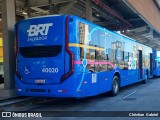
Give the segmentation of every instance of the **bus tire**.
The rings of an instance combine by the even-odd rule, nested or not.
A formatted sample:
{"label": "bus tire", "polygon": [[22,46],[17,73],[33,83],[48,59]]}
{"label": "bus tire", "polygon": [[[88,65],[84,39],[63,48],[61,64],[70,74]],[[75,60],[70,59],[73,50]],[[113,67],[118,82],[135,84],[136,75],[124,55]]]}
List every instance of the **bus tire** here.
{"label": "bus tire", "polygon": [[146,72],[145,76],[145,80],[142,81],[143,84],[146,84],[148,81],[148,72]]}
{"label": "bus tire", "polygon": [[114,76],[112,82],[112,87],[111,94],[112,96],[116,96],[118,94],[119,90],[119,77],[118,76]]}
{"label": "bus tire", "polygon": [[3,83],[4,83],[4,78],[1,74],[0,76],[0,84]]}

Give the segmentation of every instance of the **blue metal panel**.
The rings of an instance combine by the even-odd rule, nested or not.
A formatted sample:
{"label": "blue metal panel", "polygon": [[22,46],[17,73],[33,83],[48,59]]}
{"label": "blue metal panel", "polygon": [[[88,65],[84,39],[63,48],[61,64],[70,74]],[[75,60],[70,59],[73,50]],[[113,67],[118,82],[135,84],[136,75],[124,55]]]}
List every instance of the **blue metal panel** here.
{"label": "blue metal panel", "polygon": [[140,81],[138,78],[139,74],[139,70],[120,70],[121,76],[121,87],[126,86],[130,84],[132,84]]}
{"label": "blue metal panel", "polygon": [[160,76],[160,57],[158,53],[159,53],[159,51],[153,50],[153,75],[156,76]]}
{"label": "blue metal panel", "polygon": [[[35,80],[41,79],[45,79],[45,84],[59,83],[61,78],[61,77],[64,73],[65,72],[63,66],[64,66],[64,58],[65,50],[64,52],[65,38],[65,24],[66,16],[57,16],[55,17],[47,17],[39,18],[24,20],[18,23],[18,48],[20,53],[20,47],[25,47],[44,46],[57,45],[61,45],[62,47],[61,53],[54,57],[50,57],[30,58],[25,58],[20,54],[19,53],[17,57],[18,61],[18,71],[23,77],[23,81],[26,83],[30,83],[35,84]],[[68,70],[67,66],[65,70]],[[65,59],[68,60],[66,57]]]}
{"label": "blue metal panel", "polygon": [[[124,60],[128,66],[120,69],[120,63],[122,60],[122,51],[130,52],[131,54],[132,50],[134,41],[132,39],[122,36],[98,26],[91,23],[75,16],[69,16],[69,22],[68,20],[69,30],[69,43],[77,44],[74,46],[69,46],[70,51],[74,54],[74,61],[77,61],[81,64],[74,64],[74,73],[68,78],[64,81],[60,83],[61,77],[71,69],[69,65],[70,64],[70,59],[69,55],[65,51],[65,37],[66,15],[62,15],[58,16],[51,16],[39,18],[35,18],[22,21],[18,23],[18,40],[19,52],[21,47],[30,47],[41,46],[58,45],[62,45],[62,49],[61,53],[54,57],[28,58],[23,57],[22,55],[18,53],[18,71],[22,78],[21,81],[18,76],[15,76],[17,94],[27,96],[37,96],[60,97],[80,97],[93,96],[105,92],[112,90],[112,80],[116,72],[120,74],[120,87],[121,87],[141,81],[139,77],[140,70],[136,67],[128,68],[129,57]],[[115,57],[116,60],[112,59],[108,60],[96,60],[92,62],[94,66],[101,64],[101,66],[106,63],[112,66],[112,68],[102,71],[98,70],[96,72],[92,72],[87,68],[86,47],[91,45],[92,49],[98,47],[102,49],[101,54],[102,55],[110,54],[109,57],[113,57],[111,53],[115,52],[112,47],[116,44],[116,40],[121,44],[121,48],[115,48],[116,52],[115,53],[119,57]],[[88,28],[90,32],[87,38],[90,40],[89,43],[84,43],[83,46],[78,45],[80,40],[79,35],[79,21],[89,26]],[[47,72],[43,72],[43,68],[58,68],[58,73]],[[80,55],[80,48],[83,48],[84,52],[83,60],[81,60]],[[40,84],[40,85],[35,82],[35,80],[42,80],[45,79],[45,83]],[[145,73],[146,69],[143,69],[142,81],[145,79]],[[32,89],[40,90],[44,90],[44,92],[33,92]],[[26,73],[27,70],[30,73]],[[25,84],[29,82],[31,84]],[[105,37],[102,35],[106,35]]]}

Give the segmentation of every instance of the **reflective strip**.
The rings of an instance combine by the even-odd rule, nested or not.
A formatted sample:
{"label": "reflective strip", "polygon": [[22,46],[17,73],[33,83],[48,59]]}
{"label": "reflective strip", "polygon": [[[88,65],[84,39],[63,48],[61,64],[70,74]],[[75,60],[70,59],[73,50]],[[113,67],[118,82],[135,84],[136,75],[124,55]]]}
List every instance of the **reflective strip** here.
{"label": "reflective strip", "polygon": [[[79,47],[84,48],[85,46],[86,45],[81,44],[71,43],[69,43],[69,47]],[[106,49],[97,47],[91,46],[86,46],[87,50],[88,49],[92,49],[97,50],[106,51],[104,50]]]}
{"label": "reflective strip", "polygon": [[17,91],[21,92],[22,90],[18,88],[16,88],[16,92]]}
{"label": "reflective strip", "polygon": [[[89,60],[88,59],[87,64],[97,64],[106,65],[104,64],[109,65],[115,69],[115,67],[113,63],[111,62],[105,62],[101,61],[97,62],[93,60]],[[82,61],[74,61],[74,64],[82,64]]]}
{"label": "reflective strip", "polygon": [[67,90],[58,90],[58,92],[67,92]]}
{"label": "reflective strip", "polygon": [[87,81],[83,81],[85,82],[82,82],[82,84],[87,84]]}

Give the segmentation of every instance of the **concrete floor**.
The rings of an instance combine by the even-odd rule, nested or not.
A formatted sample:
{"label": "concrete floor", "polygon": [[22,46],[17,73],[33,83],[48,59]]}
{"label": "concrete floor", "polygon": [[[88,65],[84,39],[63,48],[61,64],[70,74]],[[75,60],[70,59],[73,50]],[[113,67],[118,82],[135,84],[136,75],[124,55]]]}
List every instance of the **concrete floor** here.
{"label": "concrete floor", "polygon": [[8,98],[15,97],[16,96],[15,91],[15,89],[4,89],[4,83],[2,84],[0,84],[0,100]]}
{"label": "concrete floor", "polygon": [[4,83],[0,84],[0,89],[4,89],[4,84],[2,84]]}
{"label": "concrete floor", "polygon": [[[136,84],[126,87],[121,89],[120,93],[116,96],[111,98],[108,94],[104,94],[93,97],[91,97],[83,99],[57,99],[54,101],[47,103],[41,105],[31,109],[28,111],[76,111],[95,111],[95,115],[97,111],[160,111],[160,78],[155,78],[157,79],[150,79],[147,84],[136,83]],[[95,118],[94,119],[101,120],[128,120],[132,120],[136,119],[141,120],[155,120],[160,119],[160,118],[156,117],[149,118],[143,117],[116,117],[112,118],[108,117],[94,117]],[[67,120],[65,119],[72,120],[76,120],[81,119],[92,120],[93,118],[93,117],[53,117],[49,117],[45,119],[52,120]],[[15,118],[17,120],[21,118]]]}
{"label": "concrete floor", "polygon": [[143,84],[139,83],[126,87],[121,89],[120,93],[116,96],[114,97],[110,97],[109,94],[104,94],[93,97],[82,99],[59,99],[50,103],[47,104],[47,103],[42,106],[38,108],[32,109],[33,110],[56,110],[63,110],[68,111],[72,110],[77,111],[160,111],[160,78],[156,79],[153,79],[149,80],[147,84]]}

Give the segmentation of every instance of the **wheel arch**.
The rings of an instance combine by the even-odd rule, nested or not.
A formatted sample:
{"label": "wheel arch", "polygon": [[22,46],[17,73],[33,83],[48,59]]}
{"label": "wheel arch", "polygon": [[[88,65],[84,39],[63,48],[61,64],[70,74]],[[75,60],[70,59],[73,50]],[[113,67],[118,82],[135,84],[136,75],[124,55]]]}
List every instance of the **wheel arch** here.
{"label": "wheel arch", "polygon": [[121,85],[121,80],[120,73],[119,72],[115,72],[114,75],[115,77],[116,75],[119,79],[119,88]]}

